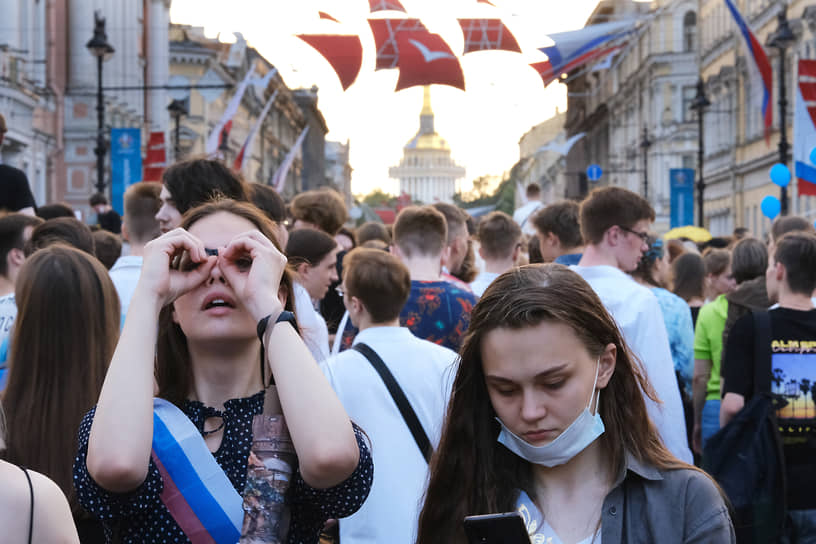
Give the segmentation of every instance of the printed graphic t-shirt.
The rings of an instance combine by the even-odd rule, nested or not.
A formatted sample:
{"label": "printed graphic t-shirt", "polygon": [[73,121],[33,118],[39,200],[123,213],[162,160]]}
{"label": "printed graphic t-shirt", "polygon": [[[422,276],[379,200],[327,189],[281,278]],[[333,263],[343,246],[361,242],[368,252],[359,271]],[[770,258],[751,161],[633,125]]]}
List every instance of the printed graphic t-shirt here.
{"label": "printed graphic t-shirt", "polygon": [[[470,322],[471,311],[478,299],[473,293],[461,289],[446,281],[420,281],[412,280],[409,298],[400,314],[400,325],[409,328],[412,334],[417,337],[445,347],[458,352],[460,346]],[[339,352],[350,348],[358,331],[349,319],[343,332]]]}
{"label": "printed graphic t-shirt", "polygon": [[[792,510],[816,509],[816,496],[813,492],[816,487],[816,310],[805,311],[779,308],[770,310],[771,336],[771,392],[779,406],[777,416],[784,447],[784,453],[787,470],[788,508]],[[723,368],[725,392],[742,395],[748,402],[754,391],[754,365],[764,363],[756,359],[754,351],[754,323],[752,314],[747,314],[736,322],[729,336]]]}

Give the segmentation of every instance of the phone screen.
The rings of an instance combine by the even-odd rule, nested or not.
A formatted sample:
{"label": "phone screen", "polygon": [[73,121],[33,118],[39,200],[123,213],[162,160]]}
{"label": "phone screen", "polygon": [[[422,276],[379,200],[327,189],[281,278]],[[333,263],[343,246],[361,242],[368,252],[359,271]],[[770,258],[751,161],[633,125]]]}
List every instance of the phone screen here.
{"label": "phone screen", "polygon": [[465,517],[464,528],[470,544],[531,544],[521,515],[517,512],[471,516]]}

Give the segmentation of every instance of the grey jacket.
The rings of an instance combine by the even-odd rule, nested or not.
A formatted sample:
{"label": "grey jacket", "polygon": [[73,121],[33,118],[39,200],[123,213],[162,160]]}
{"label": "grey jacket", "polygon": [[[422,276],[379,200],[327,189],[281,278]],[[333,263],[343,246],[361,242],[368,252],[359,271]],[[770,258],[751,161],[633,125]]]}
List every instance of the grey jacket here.
{"label": "grey jacket", "polygon": [[723,499],[714,483],[703,473],[690,469],[682,469],[662,471],[639,462],[632,456],[628,454],[626,465],[619,474],[611,492],[605,498],[602,514],[602,544],[647,544],[736,543],[735,535],[730,515]]}

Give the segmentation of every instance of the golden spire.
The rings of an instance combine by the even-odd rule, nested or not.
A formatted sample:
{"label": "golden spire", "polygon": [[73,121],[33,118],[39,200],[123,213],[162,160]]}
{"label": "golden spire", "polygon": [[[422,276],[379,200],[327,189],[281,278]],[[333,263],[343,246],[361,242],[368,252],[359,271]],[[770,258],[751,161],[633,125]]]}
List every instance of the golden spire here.
{"label": "golden spire", "polygon": [[424,95],[423,100],[423,106],[421,112],[421,116],[428,115],[432,116],[434,115],[431,104],[430,89],[430,85],[425,85],[423,88]]}

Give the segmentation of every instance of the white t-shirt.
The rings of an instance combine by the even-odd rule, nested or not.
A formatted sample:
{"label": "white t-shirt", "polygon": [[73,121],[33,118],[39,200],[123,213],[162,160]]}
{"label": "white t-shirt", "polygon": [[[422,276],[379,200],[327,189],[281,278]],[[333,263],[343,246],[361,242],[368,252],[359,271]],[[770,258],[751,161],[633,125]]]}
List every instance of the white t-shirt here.
{"label": "white t-shirt", "polygon": [[534,213],[543,206],[543,202],[536,200],[531,200],[514,211],[513,217],[514,221],[521,226],[523,233],[527,234],[532,236],[536,234],[536,230],[531,220]]}
{"label": "white t-shirt", "polygon": [[485,272],[481,272],[477,277],[470,285],[471,289],[476,296],[481,297],[484,292],[487,288],[500,274],[496,273]]}
{"label": "white t-shirt", "polygon": [[293,286],[295,301],[295,308],[299,327],[300,327],[303,339],[313,356],[318,363],[329,357],[329,338],[328,329],[325,320],[315,308],[312,300],[307,290],[299,282],[294,282]]}
{"label": "white t-shirt", "polygon": [[572,270],[581,275],[593,288],[622,331],[625,341],[640,361],[651,384],[663,404],[659,405],[644,396],[648,412],[667,448],[679,459],[692,464],[693,459],[688,443],[683,409],[666,329],[660,307],[654,294],[647,288],[638,284],[628,275],[613,266],[600,265],[596,266],[570,266]]}
{"label": "white t-shirt", "polygon": [[[359,544],[414,544],[421,500],[427,483],[428,466],[389,392],[374,368],[363,355],[351,349],[331,357],[320,365],[351,419],[365,430],[372,443],[371,451],[376,469],[373,484],[368,498],[359,511],[349,517],[340,520],[340,542]],[[404,392],[434,447],[438,445],[443,420],[455,372],[456,353],[446,348],[418,338],[405,327],[371,327],[360,332],[353,343],[366,343],[381,357]]]}
{"label": "white t-shirt", "polygon": [[121,317],[120,328],[124,325],[125,318],[140,275],[143,259],[141,256],[120,256],[109,271],[109,275],[119,296],[121,308]]}

